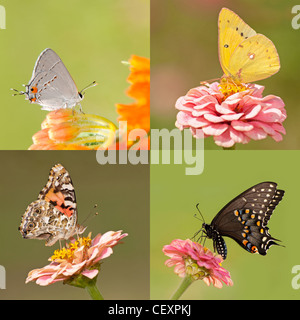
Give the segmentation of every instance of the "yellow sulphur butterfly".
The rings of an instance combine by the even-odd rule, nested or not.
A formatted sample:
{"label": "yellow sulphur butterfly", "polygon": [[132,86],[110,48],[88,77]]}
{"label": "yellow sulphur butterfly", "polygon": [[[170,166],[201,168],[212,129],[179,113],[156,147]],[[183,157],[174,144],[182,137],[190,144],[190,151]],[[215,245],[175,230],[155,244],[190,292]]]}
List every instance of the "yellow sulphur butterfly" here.
{"label": "yellow sulphur butterfly", "polygon": [[235,82],[247,83],[256,81],[267,78],[278,72],[280,68],[280,60],[275,46],[272,41],[262,34],[258,34],[237,15],[232,11],[224,7],[220,12],[218,21],[219,43],[219,58],[221,66],[226,77],[230,77]]}

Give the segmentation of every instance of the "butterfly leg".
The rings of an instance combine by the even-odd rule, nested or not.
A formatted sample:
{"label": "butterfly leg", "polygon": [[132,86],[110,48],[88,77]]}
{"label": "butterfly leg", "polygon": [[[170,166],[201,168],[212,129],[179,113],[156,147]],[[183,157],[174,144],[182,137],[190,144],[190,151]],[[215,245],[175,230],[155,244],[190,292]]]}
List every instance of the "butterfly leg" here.
{"label": "butterfly leg", "polygon": [[57,236],[55,232],[53,233],[52,233],[46,241],[45,245],[47,246],[51,246],[55,244],[58,239],[57,240]]}
{"label": "butterfly leg", "polygon": [[[204,230],[203,229],[202,227],[201,229],[196,232],[193,236],[192,239],[195,239],[195,241],[203,245],[204,246],[207,236]],[[197,236],[200,232],[200,236],[198,238]]]}
{"label": "butterfly leg", "polygon": [[[78,103],[79,107],[79,111],[83,114],[85,114],[83,111],[82,107],[80,103]],[[74,110],[74,109],[73,108],[73,110]]]}

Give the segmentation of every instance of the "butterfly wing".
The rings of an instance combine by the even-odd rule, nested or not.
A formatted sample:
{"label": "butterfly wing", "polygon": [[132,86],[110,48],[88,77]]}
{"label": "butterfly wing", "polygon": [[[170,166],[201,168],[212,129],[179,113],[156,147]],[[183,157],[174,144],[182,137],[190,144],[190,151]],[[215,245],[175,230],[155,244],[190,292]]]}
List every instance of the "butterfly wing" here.
{"label": "butterfly wing", "polygon": [[235,50],[242,41],[256,35],[256,32],[248,25],[236,14],[232,11],[224,7],[220,12],[218,20],[218,40],[219,58],[221,66],[226,76],[231,76],[231,73],[229,67],[230,58]]}
{"label": "butterfly wing", "polygon": [[257,252],[264,256],[271,245],[278,244],[273,240],[277,240],[270,235],[268,230],[267,224],[274,210],[284,195],[284,190],[277,190],[277,184],[273,182],[262,182],[250,188],[232,200],[223,208],[219,212],[213,220],[211,226],[220,236],[227,236],[233,239],[246,250],[253,253]]}
{"label": "butterfly wing", "polygon": [[39,104],[44,107],[43,110],[53,110],[65,107],[72,107],[78,103],[81,99],[78,94],[78,90],[75,83],[67,69],[58,55],[51,49],[47,48],[41,53],[36,62],[31,79],[28,85],[28,98],[31,102]]}
{"label": "butterfly wing", "polygon": [[267,78],[278,72],[280,68],[280,60],[275,46],[271,40],[261,34],[258,34],[237,15],[229,9],[223,8],[219,15],[219,57],[220,63],[225,75],[232,78],[235,81],[245,83],[253,82]]}
{"label": "butterfly wing", "polygon": [[75,193],[71,178],[66,169],[61,165],[57,163],[50,171],[49,178],[46,185],[39,194],[38,199],[30,204],[27,208],[22,218],[22,221],[19,229],[23,237],[29,239],[42,239],[46,240],[46,246],[52,246],[58,239],[68,239],[75,234],[82,234],[86,228],[77,224],[77,209]]}
{"label": "butterfly wing", "polygon": [[261,34],[258,34],[245,40],[238,45],[230,57],[228,68],[234,80],[245,83],[252,82],[267,78],[278,72],[280,68],[280,60],[276,48],[271,40]]}
{"label": "butterfly wing", "polygon": [[38,199],[41,200],[45,200],[49,202],[57,209],[67,217],[72,218],[74,226],[77,222],[77,206],[75,192],[71,178],[67,170],[60,164],[57,164],[51,168],[49,176],[48,181],[44,187],[39,194]]}
{"label": "butterfly wing", "polygon": [[45,200],[36,200],[28,205],[27,209],[23,215],[21,224],[19,229],[24,239],[33,239],[46,240],[46,245],[49,246],[53,245],[58,239],[65,239],[65,230],[62,226],[67,226],[68,222],[64,214],[63,214],[49,202]]}
{"label": "butterfly wing", "polygon": [[37,59],[33,70],[32,76],[29,82],[33,82],[31,81],[35,78],[37,74],[41,72],[45,72],[51,70],[53,66],[55,66],[61,60],[57,54],[51,49],[50,48],[46,48],[45,50],[41,52],[41,53]]}

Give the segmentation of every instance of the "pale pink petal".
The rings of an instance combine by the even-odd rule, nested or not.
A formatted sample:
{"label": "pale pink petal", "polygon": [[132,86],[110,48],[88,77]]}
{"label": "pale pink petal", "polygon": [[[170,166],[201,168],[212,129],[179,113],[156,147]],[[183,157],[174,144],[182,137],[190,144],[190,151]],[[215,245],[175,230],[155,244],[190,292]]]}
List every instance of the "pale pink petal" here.
{"label": "pale pink petal", "polygon": [[113,246],[118,243],[118,241],[127,236],[129,234],[121,234],[121,231],[113,232],[114,231],[109,231],[102,235],[102,236],[99,243],[105,244],[108,246]]}
{"label": "pale pink petal", "polygon": [[178,129],[183,130],[186,128],[188,128],[188,126],[187,125],[183,125],[179,122],[177,121],[176,120],[175,125]]}
{"label": "pale pink petal", "polygon": [[207,135],[209,135],[218,136],[222,134],[227,130],[228,126],[227,124],[215,124],[213,125],[204,127],[203,130],[203,132]]}
{"label": "pale pink petal", "polygon": [[232,139],[230,135],[230,131],[228,130],[223,133],[223,134],[218,136],[214,136],[214,140],[217,145],[223,147],[228,148],[232,147],[235,143],[233,139]]}
{"label": "pale pink petal", "polygon": [[262,102],[266,104],[267,107],[271,107],[280,109],[284,109],[285,104],[284,104],[283,100],[279,97],[272,95],[268,95],[262,99]]}
{"label": "pale pink petal", "polygon": [[202,131],[204,130],[193,128],[191,127],[190,129],[192,133],[193,137],[198,138],[196,139],[201,139],[208,136]]}
{"label": "pale pink petal", "polygon": [[263,139],[267,137],[267,133],[262,129],[260,128],[256,128],[248,132],[245,132],[245,135],[254,140],[259,140]]}
{"label": "pale pink petal", "polygon": [[[286,112],[284,103],[281,98],[271,95],[265,97],[261,96],[265,87],[254,84],[250,84],[246,85],[246,90],[225,97],[221,92],[218,81],[213,83],[191,89],[185,96],[179,98],[176,103],[176,107],[179,111],[177,115],[175,126],[181,130],[189,128],[195,138],[205,138],[213,135],[216,144],[224,148],[230,148],[236,143],[248,143],[251,139],[256,140],[264,139],[268,136],[272,137],[276,142],[282,140],[282,134],[285,134],[285,130],[282,124],[286,117]],[[222,131],[225,125],[227,129],[223,133]],[[214,127],[217,123],[221,127]],[[198,135],[196,130],[200,130]],[[258,121],[260,125],[256,124]]]}
{"label": "pale pink petal", "polygon": [[222,115],[223,122],[224,121],[233,121],[238,120],[244,116],[244,113],[238,113],[234,114]]}
{"label": "pale pink petal", "polygon": [[91,246],[95,246],[99,244],[97,243],[99,243],[102,236],[100,233],[98,234],[97,235],[92,241]]}
{"label": "pale pink petal", "polygon": [[[176,239],[171,242],[171,245],[164,246],[163,251],[165,255],[172,258],[166,261],[165,265],[169,267],[174,267],[174,272],[180,277],[185,277],[187,274],[195,279],[202,279],[209,286],[211,282],[217,288],[222,288],[222,282],[228,285],[233,283],[230,277],[230,273],[219,265],[222,261],[221,256],[216,256],[209,250],[198,243],[194,242],[189,239],[185,240]],[[191,266],[192,264],[193,268],[187,268],[187,266]],[[174,256],[176,256],[176,260],[174,260]]]}
{"label": "pale pink petal", "polygon": [[174,272],[180,277],[184,277],[186,273],[185,270],[185,268],[183,264],[179,264],[181,265],[176,265],[174,268]]}
{"label": "pale pink petal", "polygon": [[253,129],[253,124],[252,126],[251,122],[238,121],[232,121],[231,126],[232,124],[232,126],[235,130],[244,132],[245,131],[249,131]]}
{"label": "pale pink petal", "polygon": [[84,270],[81,274],[89,278],[89,279],[93,279],[99,272],[99,270],[95,269],[89,270],[85,269],[87,270]]}
{"label": "pale pink petal", "polygon": [[259,85],[255,84],[256,85],[252,85],[253,91],[251,95],[258,98],[262,98],[262,95],[264,90],[264,86]]}
{"label": "pale pink petal", "polygon": [[213,282],[212,281],[211,277],[206,277],[204,278],[203,279],[203,280],[207,286],[211,286],[209,285]]}
{"label": "pale pink petal", "polygon": [[211,122],[205,119],[205,117],[192,118],[192,117],[186,122],[188,126],[198,129],[199,128],[204,127],[210,124]]}
{"label": "pale pink petal", "polygon": [[269,123],[265,123],[257,121],[252,121],[253,127],[254,125],[254,130],[258,129],[256,128],[260,128],[262,129],[269,135],[274,135],[276,132]]}
{"label": "pale pink petal", "polygon": [[258,114],[257,116],[253,117],[253,120],[264,122],[270,122],[272,123],[280,121],[281,116],[282,114],[280,110],[272,108],[273,109],[268,109]]}
{"label": "pale pink petal", "polygon": [[216,104],[215,107],[216,112],[222,114],[220,115],[230,114],[234,114],[234,113],[231,108],[229,108],[228,104],[224,103],[223,102],[220,106],[220,104]]}
{"label": "pale pink petal", "polygon": [[64,281],[65,279],[66,278],[53,279],[52,277],[48,276],[42,276],[40,277],[36,280],[36,282],[37,284],[43,286],[47,286],[47,285],[55,283],[60,281]]}
{"label": "pale pink petal", "polygon": [[275,123],[270,126],[276,131],[283,134],[286,134],[286,131],[282,124],[278,123]]}
{"label": "pale pink petal", "polygon": [[66,268],[65,269],[62,273],[63,275],[67,277],[67,276],[71,276],[77,273],[83,268],[81,267],[84,267],[86,263],[86,261],[85,260],[80,263],[78,263],[74,265],[70,265]]}
{"label": "pale pink petal", "polygon": [[232,140],[236,143],[240,143],[244,144],[249,142],[249,138],[248,137],[244,135],[244,133],[238,131],[232,128],[230,128],[230,136]]}
{"label": "pale pink petal", "polygon": [[283,139],[282,135],[276,132],[274,132],[276,133],[271,136],[276,142],[279,142],[283,140]]}
{"label": "pale pink petal", "polygon": [[223,284],[222,283],[219,279],[215,278],[213,278],[213,283],[214,287],[218,288],[222,288]]}
{"label": "pale pink petal", "polygon": [[224,122],[223,118],[219,116],[216,116],[212,114],[205,114],[203,117],[210,122],[215,123],[217,123]]}
{"label": "pale pink petal", "polygon": [[218,102],[216,98],[212,96],[206,95],[194,100],[195,102],[195,109],[199,108],[198,109],[206,107],[213,106]]}
{"label": "pale pink petal", "polygon": [[189,120],[192,119],[193,119],[192,114],[187,112],[182,112],[182,111],[177,114],[177,122],[181,124],[182,125],[187,125]]}
{"label": "pale pink petal", "polygon": [[243,117],[246,119],[250,119],[256,117],[258,115],[262,108],[261,109],[261,105],[257,104],[259,105],[257,105],[253,107],[249,110],[248,110],[249,112]]}
{"label": "pale pink petal", "polygon": [[206,114],[210,114],[211,112],[211,110],[206,109],[208,108],[199,111],[194,108],[195,109],[191,112],[191,116],[195,118],[195,117],[198,118],[196,117],[201,117]]}

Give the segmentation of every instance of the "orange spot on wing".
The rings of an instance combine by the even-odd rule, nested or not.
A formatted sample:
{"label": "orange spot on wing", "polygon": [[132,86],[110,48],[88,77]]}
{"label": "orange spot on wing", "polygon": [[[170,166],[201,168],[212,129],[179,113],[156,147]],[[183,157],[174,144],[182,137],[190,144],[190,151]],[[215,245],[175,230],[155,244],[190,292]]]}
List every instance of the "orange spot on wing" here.
{"label": "orange spot on wing", "polygon": [[64,195],[60,192],[55,193],[53,188],[51,188],[45,196],[45,199],[50,202],[54,202],[56,203],[55,207],[62,213],[67,216],[70,217],[72,216],[74,212],[72,208],[63,208],[62,206],[64,203]]}
{"label": "orange spot on wing", "polygon": [[37,93],[38,90],[37,87],[32,87],[31,90],[32,93]]}
{"label": "orange spot on wing", "polygon": [[252,246],[251,249],[251,253],[257,253],[258,251],[258,250],[256,246]]}

